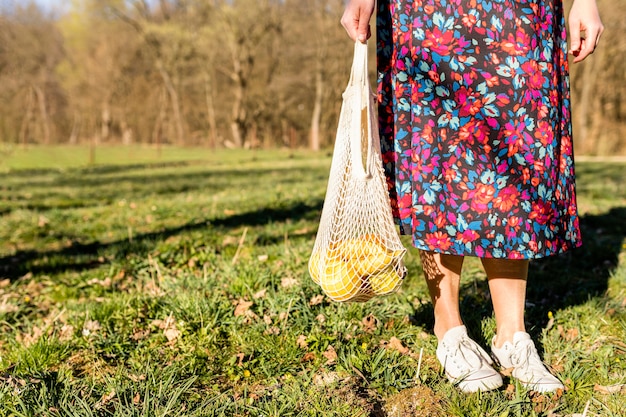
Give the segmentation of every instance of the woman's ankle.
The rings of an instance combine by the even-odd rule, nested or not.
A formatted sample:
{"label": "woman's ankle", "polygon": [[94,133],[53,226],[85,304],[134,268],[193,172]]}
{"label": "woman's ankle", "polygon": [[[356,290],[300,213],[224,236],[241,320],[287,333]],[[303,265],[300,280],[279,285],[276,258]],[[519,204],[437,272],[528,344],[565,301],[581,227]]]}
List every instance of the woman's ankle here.
{"label": "woman's ankle", "polygon": [[449,320],[444,322],[436,321],[434,326],[433,331],[438,340],[441,340],[448,331],[453,328],[464,325],[461,319],[457,320]]}

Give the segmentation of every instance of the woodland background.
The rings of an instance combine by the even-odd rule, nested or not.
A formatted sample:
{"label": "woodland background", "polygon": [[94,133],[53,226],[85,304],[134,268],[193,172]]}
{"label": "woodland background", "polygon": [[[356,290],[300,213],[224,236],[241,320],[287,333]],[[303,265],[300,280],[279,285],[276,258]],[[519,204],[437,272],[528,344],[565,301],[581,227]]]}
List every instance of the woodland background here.
{"label": "woodland background", "polygon": [[[7,153],[18,144],[139,144],[244,148],[307,147],[315,150],[331,146],[353,47],[339,24],[344,0],[73,0],[67,13],[52,15],[27,2],[0,7],[0,142]],[[606,30],[599,48],[593,56],[581,64],[571,65],[575,138],[578,155],[626,155],[626,40],[624,36],[626,9],[617,7],[618,0],[598,0]]]}

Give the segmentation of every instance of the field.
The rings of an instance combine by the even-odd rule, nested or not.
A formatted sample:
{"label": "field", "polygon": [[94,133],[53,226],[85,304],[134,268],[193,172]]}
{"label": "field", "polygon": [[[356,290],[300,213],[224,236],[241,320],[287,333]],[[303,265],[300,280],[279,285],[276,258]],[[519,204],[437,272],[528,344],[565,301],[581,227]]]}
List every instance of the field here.
{"label": "field", "polygon": [[[526,391],[507,377],[504,389],[486,394],[462,395],[446,382],[434,355],[436,340],[431,332],[432,312],[416,251],[410,250],[406,258],[409,274],[399,294],[361,304],[340,305],[329,301],[309,278],[306,267],[320,215],[330,163],[328,154],[280,151],[213,151],[206,149],[163,149],[160,158],[153,148],[99,148],[90,166],[88,148],[21,148],[0,158],[0,416],[373,416],[625,416],[626,389],[626,162],[586,161],[577,163],[579,202],[585,247],[561,257],[532,262],[526,320],[543,356],[566,385],[566,391],[549,397]],[[476,259],[469,259],[463,278],[462,309],[475,338],[485,346],[495,327],[485,277]]]}

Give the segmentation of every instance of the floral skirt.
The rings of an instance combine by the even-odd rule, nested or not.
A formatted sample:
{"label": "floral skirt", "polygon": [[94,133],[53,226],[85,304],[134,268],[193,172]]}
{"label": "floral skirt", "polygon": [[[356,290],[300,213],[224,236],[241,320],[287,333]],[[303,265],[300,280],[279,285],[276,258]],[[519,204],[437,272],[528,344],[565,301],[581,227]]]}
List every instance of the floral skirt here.
{"label": "floral skirt", "polygon": [[417,248],[435,252],[492,258],[531,259],[559,253],[581,244],[576,201],[570,114],[570,102],[565,25],[561,0],[379,0],[377,20],[378,90],[380,128],[384,162],[393,210],[403,234],[410,234]]}

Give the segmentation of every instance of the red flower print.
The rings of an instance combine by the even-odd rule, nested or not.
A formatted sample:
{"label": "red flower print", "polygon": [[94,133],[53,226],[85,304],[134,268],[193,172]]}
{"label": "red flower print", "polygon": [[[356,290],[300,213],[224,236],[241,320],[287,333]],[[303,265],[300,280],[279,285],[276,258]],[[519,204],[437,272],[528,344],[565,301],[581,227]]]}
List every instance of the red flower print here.
{"label": "red flower print", "polygon": [[545,78],[539,68],[538,63],[534,60],[530,60],[521,65],[526,77],[527,77],[527,84],[529,88],[536,90],[541,89],[545,81]]}
{"label": "red flower print", "polygon": [[467,243],[472,242],[478,239],[480,236],[476,231],[470,230],[468,229],[461,233],[457,234],[457,240],[459,240],[463,243]]}
{"label": "red flower print", "polygon": [[438,27],[434,27],[432,31],[426,30],[426,39],[423,41],[422,46],[429,49],[433,52],[437,53],[441,55],[447,55],[453,47],[454,39],[453,35],[454,35],[453,31],[448,31],[442,32]]}
{"label": "red flower print", "polygon": [[476,24],[477,20],[476,16],[472,14],[464,14],[462,20],[463,25],[469,28],[473,27]]}
{"label": "red flower print", "polygon": [[495,193],[495,189],[492,185],[488,184],[478,184],[475,189],[464,193],[463,200],[470,200],[470,205],[472,209],[479,213],[484,213],[488,211],[488,204],[492,202]]}
{"label": "red flower print", "polygon": [[514,185],[509,185],[498,192],[498,196],[494,200],[494,207],[503,212],[507,212],[511,210],[518,202],[519,193],[517,189]]}
{"label": "red flower print", "polygon": [[532,209],[529,215],[529,219],[533,220],[542,225],[548,223],[552,219],[553,215],[553,210],[551,205],[545,201],[541,200],[532,203]]}
{"label": "red flower print", "polygon": [[522,29],[518,29],[515,35],[509,33],[507,38],[503,41],[500,44],[501,49],[506,52],[512,55],[519,56],[527,54],[529,48],[530,40],[528,36]]}
{"label": "red flower print", "polygon": [[483,105],[482,96],[465,87],[460,87],[458,91],[456,92],[455,97],[456,102],[460,104],[459,113],[460,117],[465,117],[471,115],[473,116],[480,112]]}
{"label": "red flower print", "polygon": [[437,248],[443,250],[448,250],[452,246],[452,242],[447,234],[438,230],[437,232],[431,233],[426,234],[426,238],[425,240],[427,245],[432,248]]}

